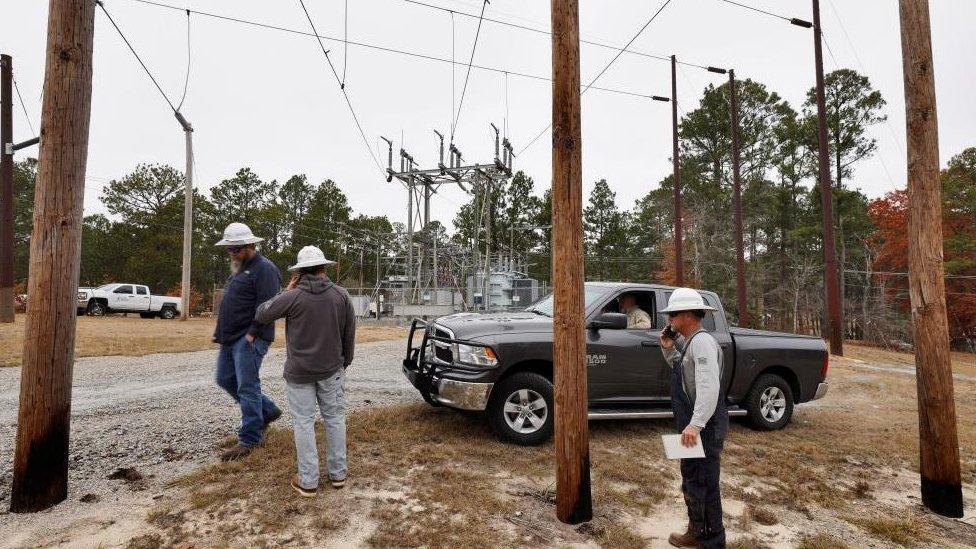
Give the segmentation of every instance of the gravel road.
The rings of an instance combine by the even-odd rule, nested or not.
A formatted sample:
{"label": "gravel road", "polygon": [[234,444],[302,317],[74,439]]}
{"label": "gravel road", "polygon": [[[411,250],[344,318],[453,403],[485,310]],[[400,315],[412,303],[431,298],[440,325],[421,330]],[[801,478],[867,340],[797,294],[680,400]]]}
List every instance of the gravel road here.
{"label": "gravel road", "polygon": [[[31,538],[18,536],[35,528],[49,528],[51,519],[62,524],[82,516],[95,500],[103,508],[144,502],[176,475],[217,458],[217,445],[227,437],[235,435],[240,419],[239,410],[230,398],[213,383],[213,372],[216,351],[150,355],[143,357],[102,357],[77,359],[74,368],[68,500],[48,512],[24,516],[8,514],[21,368],[0,368],[0,545],[25,543]],[[348,370],[347,397],[351,413],[360,408],[421,400],[400,372],[404,342],[394,340],[357,344],[356,360]],[[280,423],[289,423],[282,376],[285,349],[271,349],[264,361],[261,373],[263,390],[286,412]],[[114,471],[132,466],[145,478],[137,483],[107,479]]]}

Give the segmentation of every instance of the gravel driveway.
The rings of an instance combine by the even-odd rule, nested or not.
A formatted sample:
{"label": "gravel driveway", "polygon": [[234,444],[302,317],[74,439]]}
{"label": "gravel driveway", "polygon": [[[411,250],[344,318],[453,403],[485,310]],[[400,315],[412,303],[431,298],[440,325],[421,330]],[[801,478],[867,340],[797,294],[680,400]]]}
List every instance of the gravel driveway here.
{"label": "gravel driveway", "polygon": [[[150,499],[170,478],[217,458],[217,444],[235,433],[240,420],[239,409],[212,381],[216,350],[186,353],[149,355],[144,357],[105,357],[77,359],[74,367],[68,500],[50,511],[33,515],[8,515],[21,368],[0,368],[0,545],[29,540],[16,534],[39,528],[51,527],[50,520],[62,523],[86,515],[85,507],[121,507]],[[399,371],[404,349],[402,340],[358,344],[355,363],[348,370],[347,396],[351,413],[358,409],[421,399]],[[270,349],[262,367],[262,389],[286,411],[280,423],[289,424],[282,372],[285,355],[284,349]],[[135,483],[106,478],[122,467],[134,467],[145,479]],[[84,497],[89,503],[78,501]]]}

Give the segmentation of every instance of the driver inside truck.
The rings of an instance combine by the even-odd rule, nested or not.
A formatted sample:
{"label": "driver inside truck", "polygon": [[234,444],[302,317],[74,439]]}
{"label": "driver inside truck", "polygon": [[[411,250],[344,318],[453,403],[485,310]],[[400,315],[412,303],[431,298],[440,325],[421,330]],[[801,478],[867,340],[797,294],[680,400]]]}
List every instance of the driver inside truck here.
{"label": "driver inside truck", "polygon": [[627,329],[641,329],[648,330],[652,328],[652,322],[649,314],[637,306],[637,301],[636,296],[632,293],[624,293],[618,297],[618,305],[621,312],[627,315]]}

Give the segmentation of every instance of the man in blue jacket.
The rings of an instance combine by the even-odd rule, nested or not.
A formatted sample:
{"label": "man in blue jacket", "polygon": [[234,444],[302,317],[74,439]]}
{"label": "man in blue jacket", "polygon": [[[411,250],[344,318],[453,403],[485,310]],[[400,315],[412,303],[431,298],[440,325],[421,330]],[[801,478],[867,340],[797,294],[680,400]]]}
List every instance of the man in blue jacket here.
{"label": "man in blue jacket", "polygon": [[254,235],[248,226],[242,223],[232,223],[224,230],[224,238],[215,245],[225,248],[230,258],[232,273],[225,284],[213,340],[221,345],[216,366],[216,383],[240,404],[242,418],[237,444],[223,453],[220,459],[227,461],[241,459],[260,443],[267,426],[283,414],[277,405],[261,391],[259,372],[262,361],[274,339],[275,323],[259,324],[254,321],[257,306],[275,296],[281,289],[280,270],[257,250],[255,244],[264,240]]}

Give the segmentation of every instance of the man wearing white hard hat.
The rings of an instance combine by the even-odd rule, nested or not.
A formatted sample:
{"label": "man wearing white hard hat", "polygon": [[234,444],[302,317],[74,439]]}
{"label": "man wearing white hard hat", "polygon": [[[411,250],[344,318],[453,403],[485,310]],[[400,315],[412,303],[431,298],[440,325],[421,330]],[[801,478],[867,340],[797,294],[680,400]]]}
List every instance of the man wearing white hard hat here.
{"label": "man wearing white hard hat", "polygon": [[255,321],[262,324],[272,323],[279,318],[286,318],[287,357],[284,368],[287,398],[292,416],[298,471],[291,482],[292,488],[301,496],[312,497],[316,494],[319,482],[319,464],[314,425],[317,406],[324,420],[327,443],[327,467],[330,483],[335,488],[341,488],[345,483],[347,472],[346,445],[346,402],[344,392],[345,370],[353,360],[356,322],[354,308],[346,290],[332,282],[326,274],[325,265],[332,264],[316,246],[307,246],[298,252],[298,262],[288,269],[294,273],[286,291],[259,306]]}
{"label": "man wearing white hard hat", "polygon": [[667,307],[661,310],[669,316],[669,322],[661,334],[661,345],[666,361],[671,368],[671,397],[676,427],[681,431],[683,445],[694,446],[700,437],[704,450],[705,458],[681,459],[682,490],[688,511],[689,523],[685,533],[671,533],[669,541],[673,546],[715,548],[725,547],[725,531],[723,526],[720,487],[720,457],[729,424],[724,391],[721,386],[723,362],[721,347],[711,334],[702,329],[702,319],[714,308],[706,304],[700,293],[690,288],[676,288],[671,295]]}
{"label": "man wearing white hard hat", "polygon": [[262,393],[259,372],[261,364],[274,338],[274,324],[257,324],[254,319],[257,306],[281,291],[281,278],[279,269],[256,249],[256,244],[264,240],[254,235],[249,227],[242,223],[230,223],[224,231],[223,238],[215,245],[225,248],[231,263],[231,274],[226,283],[219,308],[214,340],[221,345],[216,367],[215,382],[240,404],[242,418],[237,444],[223,453],[220,459],[227,461],[239,459],[247,455],[262,439],[267,426],[281,416],[282,412],[272,400]]}

